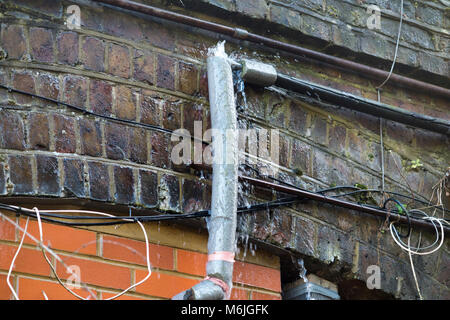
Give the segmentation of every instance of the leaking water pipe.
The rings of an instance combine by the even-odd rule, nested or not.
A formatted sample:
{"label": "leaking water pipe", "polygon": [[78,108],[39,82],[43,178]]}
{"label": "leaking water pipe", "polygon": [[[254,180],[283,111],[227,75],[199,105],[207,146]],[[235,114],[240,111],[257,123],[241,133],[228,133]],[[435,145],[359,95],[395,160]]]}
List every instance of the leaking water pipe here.
{"label": "leaking water pipe", "polygon": [[213,151],[212,164],[212,192],[210,217],[207,222],[209,234],[208,245],[208,261],[206,267],[207,276],[203,281],[189,289],[173,297],[174,300],[220,300],[229,299],[232,286],[232,280],[234,259],[237,212],[238,166],[238,155],[237,114],[235,104],[234,91],[232,75],[232,68],[224,48],[224,42],[222,42],[210,51],[207,61],[208,80],[210,103]]}

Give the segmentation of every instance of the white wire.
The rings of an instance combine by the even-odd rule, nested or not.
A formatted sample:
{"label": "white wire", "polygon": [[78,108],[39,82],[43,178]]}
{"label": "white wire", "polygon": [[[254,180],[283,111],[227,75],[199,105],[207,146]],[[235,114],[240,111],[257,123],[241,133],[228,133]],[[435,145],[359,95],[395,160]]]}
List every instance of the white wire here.
{"label": "white wire", "polygon": [[[414,279],[419,296],[420,300],[423,300],[417,278],[413,262],[412,258],[412,254],[410,250],[408,253],[411,267]],[[410,249],[410,246],[411,232],[408,237],[408,246]]]}
{"label": "white wire", "polygon": [[404,250],[415,255],[428,255],[433,253],[440,249],[444,241],[444,231],[443,226],[440,219],[433,217],[425,217],[427,218],[423,218],[427,220],[433,221],[433,220],[439,223],[441,232],[441,240],[438,246],[432,250],[425,252],[420,252],[412,251],[409,247],[405,246],[398,241],[396,235],[395,237],[393,229],[394,227],[394,222],[391,222],[389,227],[390,229],[391,235],[393,239],[396,243],[398,245]]}
{"label": "white wire", "polygon": [[[146,246],[146,258],[148,274],[143,279],[136,283],[114,296],[106,299],[107,300],[112,300],[124,294],[130,290],[141,284],[147,280],[151,276],[152,272],[151,267],[149,256],[149,242],[147,234],[145,228],[141,222],[136,220],[143,232],[145,240]],[[113,215],[101,212],[94,211],[78,210],[46,210],[46,212],[51,213],[63,213],[61,212],[70,213],[86,213],[99,215],[111,217],[118,217]],[[31,210],[24,208],[21,209],[24,210],[35,211],[38,220],[40,237],[42,243],[43,234],[42,236],[42,228],[39,210],[36,207]],[[89,300],[82,297],[77,294],[70,289],[65,287],[68,291],[80,299],[85,300]],[[122,220],[129,221],[135,221],[124,217]]]}
{"label": "white wire", "polygon": [[7,275],[7,279],[6,280],[8,285],[16,300],[20,300],[17,294],[11,284],[9,278],[10,280],[11,273],[14,266],[15,261],[20,251],[24,241],[28,226],[29,218],[27,218],[26,223],[21,240],[17,250],[13,258]]}

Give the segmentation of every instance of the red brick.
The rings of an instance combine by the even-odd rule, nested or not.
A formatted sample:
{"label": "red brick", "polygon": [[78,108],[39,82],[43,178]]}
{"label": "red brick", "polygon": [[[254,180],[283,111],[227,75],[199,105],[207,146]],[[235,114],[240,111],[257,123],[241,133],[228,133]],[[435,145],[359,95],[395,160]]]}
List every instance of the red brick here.
{"label": "red brick", "polygon": [[[13,73],[12,78],[12,87],[19,90],[29,93],[35,93],[35,85],[34,78],[31,73]],[[16,99],[17,104],[30,104],[32,101],[32,97],[18,93],[14,93],[15,101]]]}
{"label": "red brick", "polygon": [[236,261],[234,265],[233,282],[238,283],[246,284],[247,285],[270,290],[277,292],[281,292],[281,284],[280,271],[278,270],[253,264]]}
{"label": "red brick", "polygon": [[254,291],[253,292],[252,290],[251,295],[252,300],[281,300],[281,296],[276,294],[267,294]]}
{"label": "red brick", "polygon": [[[69,292],[62,286],[59,283],[51,281],[34,279],[19,277],[19,288],[18,292],[20,300],[45,300],[43,291],[49,300],[79,300],[78,298]],[[68,287],[73,291],[80,296],[84,297],[85,299],[94,300],[96,299],[96,291],[91,289],[90,290],[94,296],[94,298],[86,289],[82,287],[78,289]]]}
{"label": "red brick", "polygon": [[[109,259],[147,266],[146,256],[146,249],[145,242],[111,236],[103,235],[103,257]],[[173,270],[173,249],[169,247],[160,245],[149,244],[149,257],[152,268],[160,268],[168,270]]]}
{"label": "red brick", "polygon": [[19,155],[15,156],[9,155],[10,178],[10,182],[14,185],[13,194],[31,194],[33,191],[32,178],[31,157]]}
{"label": "red brick", "polygon": [[175,89],[175,65],[176,61],[175,59],[165,55],[159,54],[157,64],[157,86],[168,89],[173,90]]}
{"label": "red brick", "polygon": [[[96,254],[96,233],[91,231],[53,224],[42,222],[42,228],[44,244],[53,249],[68,251],[72,253],[78,253],[94,255]],[[38,222],[30,220],[28,224],[28,232],[37,239],[39,239],[39,233]],[[24,241],[26,243],[34,244],[35,242],[28,237],[26,237]],[[26,220],[22,217],[20,220],[20,226],[24,228]]]}
{"label": "red brick", "polygon": [[85,78],[78,76],[70,75],[64,76],[64,94],[63,98],[64,102],[68,103],[80,108],[86,108],[88,86]]}
{"label": "red brick", "polygon": [[116,93],[115,112],[117,117],[120,118],[130,120],[136,120],[136,108],[137,100],[136,102],[137,94],[131,87],[120,85],[116,87]]}
{"label": "red brick", "polygon": [[206,254],[178,249],[177,252],[177,271],[189,274],[200,276],[206,276],[206,272],[207,256]]}
{"label": "red brick", "polygon": [[92,79],[90,82],[90,103],[91,109],[94,113],[98,113],[98,114],[110,116],[112,112],[112,85],[107,82],[100,80],[96,80]]}
{"label": "red brick", "polygon": [[[10,300],[14,299],[13,295],[6,281],[7,276],[5,275],[0,275],[0,300]],[[11,276],[10,278],[10,282],[14,289],[15,276]]]}
{"label": "red brick", "polygon": [[[44,257],[40,249],[30,249],[22,247],[20,252],[15,261],[13,271],[38,275],[49,276],[51,271],[49,266]],[[0,269],[7,271],[10,267],[13,258],[17,250],[17,246],[11,246],[3,244],[0,244]]]}
{"label": "red brick", "polygon": [[25,148],[25,136],[23,120],[18,112],[14,111],[0,110],[0,147],[5,149],[24,150]]}
{"label": "red brick", "polygon": [[114,75],[124,78],[130,78],[130,62],[129,51],[128,47],[126,47],[114,44],[111,44],[109,48],[108,57],[109,72]]}
{"label": "red brick", "polygon": [[74,153],[76,149],[75,121],[71,118],[66,117],[62,115],[55,114],[53,117],[54,121],[55,130],[54,134],[55,142],[55,151],[65,153]]}
{"label": "red brick", "polygon": [[2,240],[6,240],[15,241],[15,239],[16,227],[12,224],[2,217],[0,217],[0,239]]}
{"label": "red brick", "polygon": [[162,109],[163,121],[163,127],[172,130],[176,130],[181,128],[181,112],[182,106],[180,102],[180,101],[168,98],[163,105]]}
{"label": "red brick", "polygon": [[81,150],[82,154],[91,155],[89,156],[98,157],[102,155],[102,135],[99,122],[92,119],[84,118],[79,120],[79,124],[81,143]]}
{"label": "red brick", "polygon": [[37,79],[37,83],[38,91],[39,95],[56,100],[58,97],[60,89],[59,81],[58,77],[53,75],[47,74],[40,74]]}
{"label": "red brick", "polygon": [[53,62],[54,58],[53,49],[53,43],[54,43],[52,31],[48,29],[40,28],[30,28],[30,47],[32,59],[40,62],[44,62],[48,63]]}
{"label": "red brick", "polygon": [[78,34],[74,32],[61,32],[57,38],[57,61],[61,64],[70,65],[74,66],[78,63],[78,59],[79,43]]}
{"label": "red brick", "polygon": [[202,121],[203,117],[203,106],[202,104],[192,103],[186,103],[188,104],[184,104],[183,113],[184,113],[183,128],[184,128],[190,132],[191,136],[194,136],[194,125],[195,121]]}
{"label": "red brick", "polygon": [[[127,39],[131,39],[136,42],[141,40],[143,36],[141,28],[141,20],[131,15],[126,13],[122,13],[112,9],[107,9],[100,17],[97,13],[96,19],[100,18],[100,20],[103,25],[104,32],[110,34],[123,38]],[[146,20],[145,24],[149,23]]]}
{"label": "red brick", "polygon": [[179,73],[178,78],[180,82],[179,83],[179,90],[187,94],[192,95],[197,92],[198,89],[197,86],[198,70],[195,65],[183,62],[179,62]]}
{"label": "red brick", "polygon": [[134,62],[133,76],[136,80],[145,82],[151,85],[155,84],[154,83],[155,68],[154,61],[154,54],[151,52],[145,52],[141,50],[135,50],[133,64]]}
{"label": "red brick", "polygon": [[232,289],[230,297],[230,300],[249,300],[249,294],[251,292],[244,289],[236,288],[236,286],[235,285]]}
{"label": "red brick", "polygon": [[[185,278],[181,276],[177,275],[167,274],[156,272],[152,272],[151,277],[146,281],[140,285],[136,287],[136,291],[145,294],[157,297],[167,298],[171,298],[175,295],[181,292],[190,288],[196,284],[200,282],[200,280]],[[146,276],[148,272],[144,270],[136,270],[136,282],[142,279]]]}
{"label": "red brick", "polygon": [[[125,294],[122,295],[114,299],[115,300],[147,300],[142,298],[141,298]],[[102,292],[102,300],[107,300],[107,299],[117,295],[119,293],[116,293]]]}
{"label": "red brick", "polygon": [[[62,259],[67,266],[75,265],[80,268],[80,278],[83,283],[118,289],[127,289],[131,284],[131,273],[130,269],[120,266],[112,265],[107,263],[96,261],[77,258],[61,255]],[[65,279],[69,278],[70,274],[66,272],[66,268],[58,261],[56,269],[60,278]]]}
{"label": "red brick", "polygon": [[25,38],[23,26],[15,25],[2,25],[2,45],[3,49],[8,53],[7,59],[15,59],[20,60],[26,53],[26,38]]}
{"label": "red brick", "polygon": [[169,146],[169,139],[168,135],[163,133],[157,132],[153,132],[151,136],[151,163],[156,166],[164,168],[170,167],[170,155],[168,150]]}
{"label": "red brick", "polygon": [[82,58],[82,63],[86,69],[95,71],[99,72],[103,72],[105,69],[104,63],[105,59],[105,45],[103,41],[99,39],[91,37],[86,37],[82,47],[83,51]]}

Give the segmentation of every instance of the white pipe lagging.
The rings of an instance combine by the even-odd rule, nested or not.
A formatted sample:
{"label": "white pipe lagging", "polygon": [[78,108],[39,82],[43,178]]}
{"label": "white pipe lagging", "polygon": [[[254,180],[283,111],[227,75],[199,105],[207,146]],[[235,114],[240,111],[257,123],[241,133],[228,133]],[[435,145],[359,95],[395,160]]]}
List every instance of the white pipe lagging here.
{"label": "white pipe lagging", "polygon": [[208,261],[206,267],[207,276],[203,281],[189,289],[176,295],[171,299],[178,300],[220,300],[229,299],[232,286],[232,281],[236,238],[238,174],[238,141],[237,116],[234,93],[232,67],[224,49],[223,41],[210,51],[210,55],[207,59],[207,66],[213,147],[212,166],[213,171],[212,178],[212,192],[210,217],[208,221],[209,236],[208,241]]}

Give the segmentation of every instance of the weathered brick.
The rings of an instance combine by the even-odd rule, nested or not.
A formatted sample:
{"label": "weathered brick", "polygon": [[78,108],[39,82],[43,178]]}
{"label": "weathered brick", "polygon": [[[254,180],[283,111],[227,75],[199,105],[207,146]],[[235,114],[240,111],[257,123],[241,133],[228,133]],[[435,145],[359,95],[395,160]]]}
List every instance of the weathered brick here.
{"label": "weathered brick", "polygon": [[115,112],[117,117],[129,120],[133,120],[136,119],[136,114],[137,94],[132,88],[127,86],[120,85],[116,87],[116,91]]}
{"label": "weathered brick", "polygon": [[60,191],[59,182],[59,177],[58,162],[56,157],[50,157],[43,155],[36,155],[37,170],[37,174],[38,190],[39,194],[50,195],[58,195]]}
{"label": "weathered brick", "polygon": [[296,217],[295,236],[295,249],[300,253],[309,256],[314,256],[315,248],[316,229],[317,229],[316,223],[312,221],[304,219],[305,218]]}
{"label": "weathered brick", "polygon": [[48,115],[41,113],[31,113],[29,117],[28,124],[29,124],[28,135],[29,147],[34,150],[50,150],[50,143],[49,126]]}
{"label": "weathered brick", "polygon": [[162,115],[163,123],[163,127],[171,130],[175,130],[180,129],[181,125],[181,118],[182,102],[171,98],[167,98],[162,106]]}
{"label": "weathered brick", "polygon": [[290,108],[290,116],[289,129],[295,132],[296,134],[303,135],[306,133],[307,127],[307,118],[308,114],[299,104],[292,102],[291,101]]}
{"label": "weathered brick", "polygon": [[175,176],[169,174],[165,174],[161,177],[161,181],[158,187],[159,203],[159,207],[164,210],[172,210],[176,211],[179,210],[180,201],[179,200],[180,188],[179,183],[179,179]]}
{"label": "weathered brick", "polygon": [[130,78],[130,67],[129,48],[121,45],[112,44],[109,46],[108,59],[109,72],[114,75],[124,78]]}
{"label": "weathered brick", "polygon": [[173,90],[175,89],[175,65],[176,61],[175,59],[165,55],[159,54],[157,62],[157,86],[168,89]]}
{"label": "weathered brick", "polygon": [[0,147],[6,149],[25,150],[25,139],[24,124],[20,114],[16,112],[12,111],[0,110]]}
{"label": "weathered brick", "polygon": [[343,153],[345,152],[346,132],[346,128],[336,123],[332,126],[330,126],[329,133],[329,148],[334,151],[339,153]]}
{"label": "weathered brick", "polygon": [[198,73],[198,69],[195,65],[183,62],[179,62],[178,68],[179,74],[178,73],[179,85],[179,90],[189,95],[194,95],[197,91]]}
{"label": "weathered brick", "polygon": [[314,122],[314,124],[311,133],[311,138],[316,142],[320,144],[325,145],[327,144],[327,120],[319,117],[315,117]]}
{"label": "weathered brick", "polygon": [[300,140],[293,139],[292,146],[291,157],[291,161],[290,168],[295,169],[299,169],[305,174],[311,172],[311,147],[307,144]]}
{"label": "weathered brick", "polygon": [[154,172],[146,170],[139,170],[139,174],[141,183],[141,197],[140,201],[144,206],[151,207],[157,205],[158,201],[158,183],[157,174]]}
{"label": "weathered brick", "polygon": [[133,63],[134,65],[133,72],[133,76],[136,80],[145,82],[151,85],[155,84],[154,83],[155,70],[155,66],[154,62],[155,60],[154,53],[146,51],[139,50],[135,50]]}
{"label": "weathered brick", "polygon": [[51,2],[49,2],[46,0],[36,0],[32,1],[24,0],[16,0],[15,3],[19,5],[24,6],[45,14],[54,16],[59,17],[61,17],[63,9],[62,2],[61,0],[55,0]]}
{"label": "weathered brick", "polygon": [[111,159],[117,160],[126,159],[128,158],[129,138],[128,128],[127,126],[115,123],[107,123],[105,127],[106,151],[107,157]]}
{"label": "weathered brick", "polygon": [[115,193],[114,198],[115,198],[115,202],[125,204],[135,203],[134,184],[134,179],[133,172],[131,168],[115,166],[114,169]]}
{"label": "weathered brick", "polygon": [[26,40],[24,32],[23,26],[17,25],[2,25],[2,47],[7,53],[8,59],[12,59],[21,60],[26,53],[27,49]]}
{"label": "weathered brick", "polygon": [[206,99],[209,99],[209,91],[208,82],[207,73],[205,69],[202,69],[200,73],[199,80],[199,91],[200,95]]}
{"label": "weathered brick", "polygon": [[82,161],[77,159],[64,159],[63,163],[64,167],[64,184],[63,186],[66,196],[85,197],[84,178],[84,165]]}
{"label": "weathered brick", "polygon": [[98,157],[102,155],[102,135],[99,122],[88,118],[84,118],[79,120],[79,124],[81,143],[81,150],[82,154],[84,154],[95,157]]}
{"label": "weathered brick", "polygon": [[71,118],[57,114],[53,115],[54,127],[55,151],[63,153],[75,153],[76,149],[75,119]]}
{"label": "weathered brick", "polygon": [[74,32],[61,32],[57,37],[57,63],[64,64],[73,66],[77,64],[79,59],[78,55],[79,47],[79,43],[78,34]]}
{"label": "weathered brick", "polygon": [[125,13],[112,9],[107,9],[100,15],[96,17],[99,18],[103,28],[103,31],[108,34],[127,39],[131,39],[136,42],[141,40],[143,37],[141,22],[143,21],[129,14]]}
{"label": "weathered brick", "polygon": [[281,209],[274,209],[272,214],[272,218],[270,224],[270,232],[269,241],[272,243],[282,247],[288,247],[290,243],[292,234],[291,230],[292,220],[292,215],[286,212]]}
{"label": "weathered brick", "polygon": [[37,83],[38,91],[39,95],[53,99],[57,99],[59,95],[60,87],[59,81],[58,77],[50,74],[39,74],[37,77]]}
{"label": "weathered brick", "polygon": [[276,23],[281,24],[292,29],[301,30],[301,24],[302,20],[300,15],[298,12],[281,6],[271,5],[270,10],[270,20]]}
{"label": "weathered brick", "polygon": [[129,159],[134,162],[145,164],[147,161],[147,130],[143,128],[130,128],[129,131],[130,136],[129,139]]}
{"label": "weathered brick", "polygon": [[1,160],[0,165],[0,195],[2,195],[6,194],[6,182],[4,168],[4,164],[2,163],[6,160]]}
{"label": "weathered brick", "polygon": [[327,226],[322,225],[318,227],[318,238],[317,251],[319,259],[329,263],[338,260],[343,263],[348,265],[352,265],[353,261],[354,247],[354,242],[348,234],[335,231]]}
{"label": "weathered brick", "polygon": [[[12,87],[19,90],[29,93],[35,93],[35,83],[33,75],[30,73],[25,72],[23,73],[14,72],[12,75]],[[30,104],[32,101],[32,97],[18,93],[14,93],[14,97],[18,105],[19,104]]]}
{"label": "weathered brick", "polygon": [[64,86],[64,93],[63,98],[64,102],[65,102],[84,109],[86,107],[88,86],[86,78],[78,76],[72,75],[66,75],[63,80]]}
{"label": "weathered brick", "polygon": [[159,167],[166,168],[170,167],[170,159],[169,142],[169,138],[166,134],[158,132],[153,132],[151,135],[151,164]]}
{"label": "weathered brick", "polygon": [[183,179],[182,185],[183,195],[183,204],[182,211],[186,213],[193,212],[210,208],[210,204],[206,202],[203,195],[205,187],[203,182],[197,180],[193,180]]}
{"label": "weathered brick", "polygon": [[143,90],[140,101],[140,112],[141,122],[147,124],[156,125],[160,125],[161,106],[163,102],[162,98],[158,96],[151,91]]}
{"label": "weathered brick", "polygon": [[105,65],[104,67],[105,59],[105,45],[103,41],[99,39],[92,37],[86,37],[82,45],[83,52],[81,60],[83,64],[86,69],[101,72],[105,70]]}
{"label": "weathered brick", "polygon": [[29,194],[33,193],[32,172],[31,161],[31,157],[25,156],[15,155],[9,155],[8,159],[10,171],[10,181],[14,187],[13,188],[13,194]]}
{"label": "weathered brick", "polygon": [[253,18],[265,19],[268,16],[269,12],[269,7],[265,0],[242,0],[236,2],[236,11],[249,16]]}
{"label": "weathered brick", "polygon": [[163,23],[153,22],[149,21],[143,25],[143,33],[145,41],[149,43],[153,46],[159,47],[171,51],[173,51],[175,47],[175,36],[174,32]]}
{"label": "weathered brick", "polygon": [[30,30],[30,47],[32,59],[40,62],[44,62],[49,63],[54,61],[53,47],[54,41],[52,31],[48,29],[42,28],[36,28],[32,27]]}
{"label": "weathered brick", "polygon": [[183,126],[184,129],[188,130],[192,137],[193,135],[194,137],[194,125],[195,121],[202,121],[203,119],[203,106],[204,105],[195,103],[191,102],[193,103],[188,103],[184,104],[183,113],[184,113]]}
{"label": "weathered brick", "polygon": [[110,116],[112,112],[112,86],[110,83],[100,80],[96,80],[92,79],[90,82],[90,95],[89,95],[91,110],[96,113],[103,115]]}
{"label": "weathered brick", "polygon": [[110,181],[108,172],[108,168],[106,164],[98,162],[88,162],[89,171],[89,182],[90,197],[95,200],[107,201],[111,200],[110,193]]}

